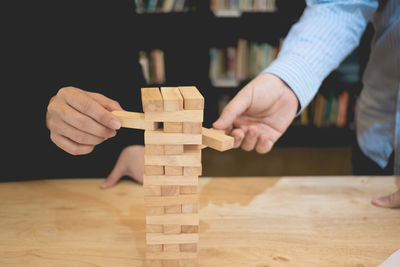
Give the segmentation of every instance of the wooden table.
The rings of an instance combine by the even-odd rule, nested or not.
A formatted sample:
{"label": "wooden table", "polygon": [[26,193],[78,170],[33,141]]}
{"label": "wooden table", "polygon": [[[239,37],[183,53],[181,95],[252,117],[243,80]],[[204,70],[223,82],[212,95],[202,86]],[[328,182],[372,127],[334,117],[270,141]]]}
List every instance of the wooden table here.
{"label": "wooden table", "polygon": [[[377,208],[369,203],[372,197],[393,192],[400,187],[400,182],[393,177],[321,177],[243,178],[200,178],[200,221],[199,266],[206,266],[358,266],[376,266],[400,248],[400,210]],[[144,232],[145,220],[142,187],[130,181],[123,181],[114,188],[107,190],[98,189],[102,179],[62,179],[24,182],[0,183],[0,266],[142,266],[144,258]]]}

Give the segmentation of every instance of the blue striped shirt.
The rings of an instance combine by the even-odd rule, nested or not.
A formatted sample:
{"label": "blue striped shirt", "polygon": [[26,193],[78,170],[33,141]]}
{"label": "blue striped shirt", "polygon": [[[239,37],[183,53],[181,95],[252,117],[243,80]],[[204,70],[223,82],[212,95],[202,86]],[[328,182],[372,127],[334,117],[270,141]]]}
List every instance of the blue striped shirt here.
{"label": "blue striped shirt", "polygon": [[357,102],[355,118],[357,139],[362,152],[383,168],[387,165],[391,153],[395,150],[395,174],[400,174],[400,146],[399,142],[400,124],[400,0],[381,1],[365,0],[336,0],[327,1],[307,0],[307,6],[298,22],[293,25],[283,43],[282,48],[276,60],[266,69],[261,73],[271,73],[279,77],[287,83],[298,97],[301,109],[307,106],[316,94],[322,82],[331,71],[335,69],[352,50],[357,47],[368,22],[372,22],[375,31],[371,46],[371,54],[362,80],[363,88],[360,96]]}

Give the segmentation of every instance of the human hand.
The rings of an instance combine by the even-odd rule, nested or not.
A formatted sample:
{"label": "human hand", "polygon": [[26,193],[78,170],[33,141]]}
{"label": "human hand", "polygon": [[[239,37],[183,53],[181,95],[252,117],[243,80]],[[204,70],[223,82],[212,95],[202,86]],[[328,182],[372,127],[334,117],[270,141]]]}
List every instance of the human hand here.
{"label": "human hand", "polygon": [[379,197],[373,200],[372,199],[372,204],[373,204],[379,207],[388,208],[400,208],[400,188],[399,190],[389,195]]}
{"label": "human hand", "polygon": [[89,92],[73,87],[64,87],[59,90],[57,95],[53,96],[48,105],[46,117],[46,125],[50,132],[50,138],[56,145],[65,151],[73,155],[87,154],[91,152],[95,146],[116,135],[116,130],[121,127],[120,120],[110,112],[114,110],[122,110],[119,103],[98,93]]}
{"label": "human hand", "polygon": [[270,151],[275,143],[292,122],[296,114],[299,104],[297,97],[288,85],[276,76],[271,74],[260,74],[239,91],[237,95],[232,99],[224,109],[220,117],[212,126],[216,129],[224,130],[235,138],[235,148],[240,147],[246,151],[250,151],[254,149],[259,153],[266,153]]}
{"label": "human hand", "polygon": [[144,169],[144,146],[135,145],[129,146],[122,150],[118,159],[113,169],[109,175],[104,182],[99,186],[103,189],[111,188],[124,176],[130,176],[134,180],[140,183],[144,182],[143,181]]}

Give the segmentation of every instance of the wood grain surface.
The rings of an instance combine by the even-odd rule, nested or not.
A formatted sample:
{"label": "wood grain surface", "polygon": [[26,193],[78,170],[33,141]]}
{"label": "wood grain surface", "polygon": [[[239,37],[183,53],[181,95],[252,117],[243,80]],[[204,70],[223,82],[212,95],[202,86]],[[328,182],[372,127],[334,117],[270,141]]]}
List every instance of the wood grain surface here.
{"label": "wood grain surface", "polygon": [[[383,194],[391,193],[399,188],[400,182],[393,177],[295,177],[273,178],[242,177],[238,178],[200,178],[200,201],[199,266],[356,266],[377,266],[400,247],[400,210],[378,208],[370,204],[371,198]],[[0,266],[143,266],[145,254],[145,213],[142,187],[130,181],[122,181],[114,188],[107,190],[98,189],[102,179],[56,179],[25,182],[0,183]]]}

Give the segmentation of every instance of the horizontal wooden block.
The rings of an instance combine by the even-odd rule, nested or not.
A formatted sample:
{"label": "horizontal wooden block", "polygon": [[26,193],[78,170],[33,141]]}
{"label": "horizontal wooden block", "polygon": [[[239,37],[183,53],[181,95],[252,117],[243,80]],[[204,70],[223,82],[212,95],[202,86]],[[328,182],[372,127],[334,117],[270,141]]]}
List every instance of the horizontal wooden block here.
{"label": "horizontal wooden block", "polygon": [[202,123],[196,122],[184,122],[182,127],[183,133],[194,134],[201,134],[202,132]]}
{"label": "horizontal wooden block", "polygon": [[193,194],[195,195],[189,195],[169,196],[164,196],[160,197],[156,196],[146,196],[144,197],[145,203],[145,205],[150,206],[169,206],[182,204],[194,204],[198,203],[198,194]]}
{"label": "horizontal wooden block", "polygon": [[184,167],[184,176],[198,176],[202,175],[202,166],[198,166],[200,167]]}
{"label": "horizontal wooden block", "polygon": [[184,233],[198,233],[199,231],[199,226],[197,225],[182,225],[181,228],[181,232]]}
{"label": "horizontal wooden block", "polygon": [[179,250],[182,252],[197,252],[197,243],[191,243],[189,244],[180,244],[179,246]]}
{"label": "horizontal wooden block", "polygon": [[[162,267],[183,267],[178,264],[180,264],[179,260],[176,259],[172,260],[167,259],[163,259],[162,262]],[[166,253],[165,251],[164,253]]]}
{"label": "horizontal wooden block", "polygon": [[158,145],[150,144],[146,144],[145,147],[145,154],[150,155],[163,155],[165,154],[164,149],[164,145]]}
{"label": "horizontal wooden block", "polygon": [[199,91],[195,86],[180,86],[179,89],[183,97],[184,101],[184,109],[187,110],[203,110],[204,108],[204,98]]}
{"label": "horizontal wooden block", "polygon": [[178,87],[161,87],[161,94],[163,99],[164,109],[163,111],[167,112],[170,111],[176,111],[183,110],[183,98]]}
{"label": "horizontal wooden block", "polygon": [[146,216],[146,223],[149,224],[171,224],[190,225],[195,225],[199,224],[199,218],[198,214],[166,214],[162,215]]}
{"label": "horizontal wooden block", "polygon": [[166,234],[180,234],[181,232],[181,225],[177,224],[164,224],[163,227],[163,231],[164,229],[163,233]]}
{"label": "horizontal wooden block", "polygon": [[150,88],[141,88],[141,93],[143,110],[145,113],[148,112],[163,112],[163,99],[160,91],[158,87],[154,87]]}
{"label": "horizontal wooden block", "polygon": [[[184,176],[180,175],[178,176],[144,176],[143,183],[145,185],[180,185],[197,186],[198,184],[198,176]],[[168,166],[165,167],[165,168],[166,172]],[[173,168],[175,167],[170,167]]]}
{"label": "horizontal wooden block", "polygon": [[165,145],[172,144],[202,144],[202,135],[198,135],[181,133],[165,133],[161,131],[145,131],[144,137],[145,143],[146,145],[151,144],[161,144]]}
{"label": "horizontal wooden block", "polygon": [[163,132],[168,133],[182,133],[183,131],[183,123],[181,122],[164,122],[163,125]]}
{"label": "horizontal wooden block", "polygon": [[183,167],[177,166],[167,166],[163,167],[165,168],[165,176],[183,176]]}
{"label": "horizontal wooden block", "polygon": [[170,185],[166,185],[164,186],[160,186],[161,188],[160,193],[161,191],[161,196],[178,196],[180,192],[179,187],[180,186]]}
{"label": "horizontal wooden block", "polygon": [[163,215],[165,213],[164,208],[165,207],[161,206],[159,207],[146,207],[146,214],[147,216],[158,215]]}
{"label": "horizontal wooden block", "polygon": [[[180,245],[178,244],[166,244],[164,245],[163,246],[163,251],[166,252],[178,252],[182,251],[180,249]],[[190,251],[188,252],[193,252],[194,251]],[[159,252],[158,250],[157,252]],[[185,251],[187,252],[189,251]]]}
{"label": "horizontal wooden block", "polygon": [[180,111],[158,112],[145,112],[145,120],[147,121],[160,122],[203,122],[203,110],[184,110]]}
{"label": "horizontal wooden block", "polygon": [[[112,111],[112,114],[119,118],[122,127],[129,128],[147,130],[155,130],[159,128],[159,123],[146,121],[144,113],[133,112],[125,111]],[[182,129],[183,131],[183,126]]]}
{"label": "horizontal wooden block", "polygon": [[[149,259],[167,260],[169,259],[179,261],[175,259],[177,259],[181,260],[182,259],[193,259],[197,258],[197,253],[191,252],[150,252],[146,253],[146,258]],[[165,265],[165,263],[163,260],[162,267],[168,266],[169,267],[181,267],[180,263],[172,263],[175,264],[180,264],[178,265]]]}
{"label": "horizontal wooden block", "polygon": [[162,252],[163,250],[163,246],[162,244],[159,244],[155,245],[146,245],[146,251],[149,252]]}
{"label": "horizontal wooden block", "polygon": [[171,244],[192,243],[197,243],[199,239],[198,233],[177,234],[166,235],[162,233],[147,233],[146,236],[146,243],[149,244]]}
{"label": "horizontal wooden block", "polygon": [[153,185],[144,185],[143,187],[143,191],[145,196],[161,196],[161,186]]}
{"label": "horizontal wooden block", "polygon": [[180,186],[180,194],[196,194],[197,192],[198,187],[196,186]]}
{"label": "horizontal wooden block", "polygon": [[144,175],[154,176],[155,175],[164,175],[164,168],[163,166],[159,166],[145,165],[144,168]]}
{"label": "horizontal wooden block", "polygon": [[163,225],[161,224],[146,224],[146,232],[149,233],[163,233]]}
{"label": "horizontal wooden block", "polygon": [[202,128],[202,136],[203,136],[202,140],[202,144],[208,147],[215,149],[219,151],[225,151],[233,148],[234,142],[234,138],[228,135],[222,133],[213,129]]}
{"label": "horizontal wooden block", "polygon": [[201,154],[199,153],[184,153],[186,154],[176,155],[145,155],[144,157],[144,161],[146,165],[165,166],[177,166],[200,167],[201,165]]}
{"label": "horizontal wooden block", "polygon": [[178,214],[182,213],[182,205],[173,205],[169,206],[165,206],[164,209],[164,213],[167,214]]}
{"label": "horizontal wooden block", "polygon": [[164,145],[165,156],[166,155],[179,155],[184,153],[184,145],[180,144],[176,145]]}
{"label": "horizontal wooden block", "polygon": [[198,203],[194,203],[196,204],[182,204],[182,213],[198,213]]}

